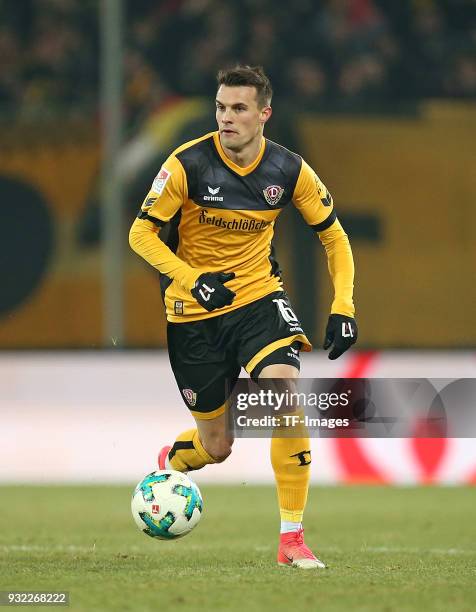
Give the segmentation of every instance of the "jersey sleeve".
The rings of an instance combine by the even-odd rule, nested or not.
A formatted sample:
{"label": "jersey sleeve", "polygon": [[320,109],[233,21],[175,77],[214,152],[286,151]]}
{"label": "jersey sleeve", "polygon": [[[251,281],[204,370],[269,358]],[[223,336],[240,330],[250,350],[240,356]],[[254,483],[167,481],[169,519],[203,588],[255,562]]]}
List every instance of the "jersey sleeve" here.
{"label": "jersey sleeve", "polygon": [[188,194],[187,181],[185,171],[179,160],[172,154],[163,165],[154,180],[151,187],[142,204],[139,218],[148,220],[160,227],[170,220],[188,198]]}
{"label": "jersey sleeve", "polygon": [[311,167],[302,159],[302,164],[294,192],[293,197],[293,203],[308,224],[317,232],[323,231],[332,225],[336,218],[331,194]]}
{"label": "jersey sleeve", "polygon": [[354,264],[352,252],[348,237],[337,218],[332,197],[329,191],[309,165],[303,160],[293,198],[293,202],[305,220],[317,234],[326,251],[329,272],[334,286],[334,297],[331,308],[331,313],[341,314],[353,317],[355,313],[353,298]]}
{"label": "jersey sleeve", "polygon": [[331,277],[334,288],[334,298],[331,307],[331,313],[340,314],[352,317],[356,314],[353,300],[354,278],[354,264],[352,252],[348,237],[337,218],[330,227],[319,233],[319,238],[326,251],[329,272]]}
{"label": "jersey sleeve", "polygon": [[161,273],[175,280],[186,290],[190,291],[201,272],[191,267],[173,253],[170,249],[158,236],[160,230],[176,213],[188,197],[187,181],[185,172],[182,165],[175,156],[171,155],[164,164],[155,178],[149,191],[142,204],[141,209],[130,230],[129,241],[131,248]]}

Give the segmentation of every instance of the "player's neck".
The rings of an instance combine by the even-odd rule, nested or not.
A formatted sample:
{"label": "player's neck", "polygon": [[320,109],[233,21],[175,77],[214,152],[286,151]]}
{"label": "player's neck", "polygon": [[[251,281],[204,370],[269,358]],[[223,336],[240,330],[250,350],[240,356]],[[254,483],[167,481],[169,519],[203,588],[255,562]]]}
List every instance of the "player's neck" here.
{"label": "player's neck", "polygon": [[237,152],[226,147],[221,143],[222,148],[226,156],[235,164],[244,168],[251,165],[257,158],[261,150],[263,135],[261,133],[241,150]]}

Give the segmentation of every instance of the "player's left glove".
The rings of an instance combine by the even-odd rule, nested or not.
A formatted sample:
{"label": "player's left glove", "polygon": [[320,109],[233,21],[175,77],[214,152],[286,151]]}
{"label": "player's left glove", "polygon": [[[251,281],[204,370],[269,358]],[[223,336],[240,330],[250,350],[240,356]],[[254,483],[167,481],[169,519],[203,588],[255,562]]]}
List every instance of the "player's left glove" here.
{"label": "player's left glove", "polygon": [[328,320],[323,347],[326,351],[333,343],[333,346],[328,356],[330,360],[335,360],[352,346],[356,342],[358,334],[357,324],[354,318],[348,316],[337,314],[331,314]]}

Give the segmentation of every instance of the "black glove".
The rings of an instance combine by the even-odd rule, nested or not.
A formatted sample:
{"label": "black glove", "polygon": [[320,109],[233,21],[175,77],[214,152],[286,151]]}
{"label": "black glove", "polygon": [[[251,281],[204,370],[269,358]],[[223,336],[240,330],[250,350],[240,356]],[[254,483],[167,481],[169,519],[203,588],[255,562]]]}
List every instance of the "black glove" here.
{"label": "black glove", "polygon": [[328,349],[333,343],[333,347],[328,356],[332,361],[336,359],[346,351],[356,342],[358,334],[357,324],[354,318],[348,316],[337,314],[331,314],[328,320],[323,347],[324,349]]}
{"label": "black glove", "polygon": [[203,308],[210,312],[214,310],[232,304],[236,294],[223,284],[235,278],[234,272],[226,273],[223,272],[215,273],[210,272],[200,275],[191,291],[192,295]]}

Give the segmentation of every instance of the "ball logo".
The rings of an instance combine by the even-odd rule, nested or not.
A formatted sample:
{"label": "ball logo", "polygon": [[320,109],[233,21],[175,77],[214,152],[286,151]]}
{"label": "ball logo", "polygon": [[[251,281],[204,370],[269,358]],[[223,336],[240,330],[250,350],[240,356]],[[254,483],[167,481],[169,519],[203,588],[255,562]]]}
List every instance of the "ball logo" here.
{"label": "ball logo", "polygon": [[188,388],[182,390],[183,395],[188,404],[192,407],[196,405],[197,398],[197,394],[190,389]]}
{"label": "ball logo", "polygon": [[160,512],[160,508],[159,504],[152,504],[151,508],[151,512],[154,514],[159,514]]}
{"label": "ball logo", "polygon": [[284,188],[277,185],[272,185],[264,189],[263,192],[265,198],[268,204],[272,206],[276,205],[280,200],[284,192]]}

